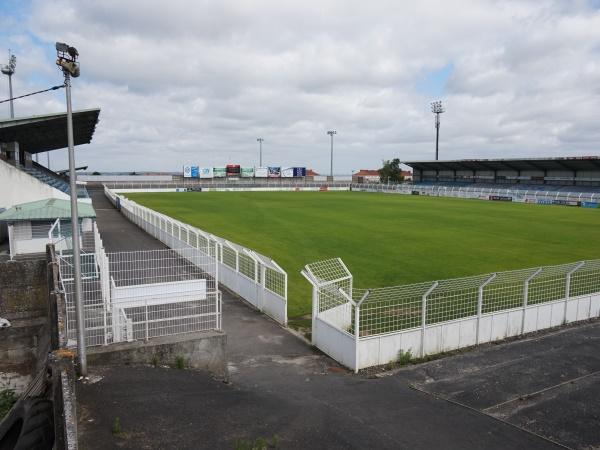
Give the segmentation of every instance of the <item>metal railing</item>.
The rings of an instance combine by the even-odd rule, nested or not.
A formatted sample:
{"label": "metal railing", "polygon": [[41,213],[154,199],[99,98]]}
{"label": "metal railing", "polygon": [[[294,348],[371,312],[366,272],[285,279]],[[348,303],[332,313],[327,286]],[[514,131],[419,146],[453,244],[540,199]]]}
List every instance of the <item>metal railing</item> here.
{"label": "metal railing", "polygon": [[533,268],[424,283],[373,289],[352,289],[352,276],[339,258],[308,264],[302,273],[313,286],[313,344],[344,364],[356,370],[373,365],[383,364],[396,359],[399,351],[411,351],[413,355],[423,356],[518,335],[571,322],[600,316],[600,260],[590,260],[555,266]]}
{"label": "metal railing", "polygon": [[[192,249],[168,249],[131,252],[105,253],[96,225],[94,223],[95,253],[82,256],[82,288],[86,341],[86,346],[105,345],[119,342],[201,331],[221,329],[221,301],[216,280],[216,266],[213,260]],[[58,257],[60,266],[60,280],[66,297],[67,307],[67,333],[70,347],[77,346],[75,303],[74,296],[72,255],[64,254]]]}
{"label": "metal railing", "polygon": [[284,325],[287,324],[287,273],[279,267],[275,261],[252,250],[194,227],[142,206],[117,194],[105,186],[105,195],[128,219],[171,248],[180,249],[191,249],[214,260],[217,265],[216,277],[218,281],[254,306]]}
{"label": "metal railing", "polygon": [[427,185],[417,184],[413,185],[407,184],[393,185],[367,183],[369,184],[352,184],[352,190],[359,191],[392,193],[416,195],[462,198],[490,200],[490,197],[497,197],[494,199],[516,202],[546,204],[555,204],[575,206],[587,206],[583,203],[590,203],[592,207],[597,207],[597,203],[600,202],[600,193],[587,190],[583,186],[580,190],[576,185],[567,190],[559,189],[555,186],[544,187],[535,185],[503,188],[496,186],[477,187],[477,185],[467,186]]}

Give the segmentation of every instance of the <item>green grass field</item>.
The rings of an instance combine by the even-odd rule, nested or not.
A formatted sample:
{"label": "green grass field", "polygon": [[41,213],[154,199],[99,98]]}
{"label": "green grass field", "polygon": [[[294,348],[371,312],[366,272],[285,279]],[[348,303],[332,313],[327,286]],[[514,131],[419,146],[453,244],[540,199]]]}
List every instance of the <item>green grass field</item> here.
{"label": "green grass field", "polygon": [[553,265],[589,259],[597,259],[600,240],[600,212],[596,209],[416,196],[331,191],[327,192],[224,192],[127,194],[133,201],[186,223],[254,250],[273,259],[288,273],[288,316],[293,317],[311,313],[311,287],[299,271],[308,263],[340,256],[354,277],[354,286],[361,288],[382,287],[532,267]]}

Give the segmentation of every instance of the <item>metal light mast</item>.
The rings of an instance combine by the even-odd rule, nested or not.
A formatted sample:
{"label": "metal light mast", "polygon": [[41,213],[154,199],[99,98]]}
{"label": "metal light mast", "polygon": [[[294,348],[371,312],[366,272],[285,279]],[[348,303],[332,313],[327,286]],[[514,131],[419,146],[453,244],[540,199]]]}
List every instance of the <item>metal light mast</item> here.
{"label": "metal light mast", "polygon": [[16,66],[16,55],[10,55],[10,48],[9,50],[9,64],[0,66],[0,70],[3,74],[8,75],[9,79],[9,84],[10,106],[10,110],[11,118],[14,118],[13,96],[12,85],[12,76],[15,72]]}
{"label": "metal light mast", "polygon": [[79,54],[75,48],[63,43],[56,42],[57,59],[56,63],[62,71],[65,79],[67,112],[67,130],[69,165],[71,217],[71,225],[73,249],[74,293],[76,312],[77,346],[79,370],[79,375],[87,376],[86,338],[85,333],[85,321],[83,305],[81,264],[79,234],[79,223],[77,197],[77,190],[75,168],[73,126],[71,102],[71,76],[75,78],[80,75],[79,65],[76,61]]}
{"label": "metal light mast", "polygon": [[431,103],[431,109],[435,116],[436,139],[436,153],[435,160],[438,161],[439,145],[439,137],[440,119],[439,115],[445,111],[442,105],[442,101],[435,101]]}
{"label": "metal light mast", "polygon": [[259,167],[262,167],[262,142],[265,140],[262,138],[257,138],[257,142],[258,141],[260,146]]}
{"label": "metal light mast", "polygon": [[338,133],[335,131],[327,131],[327,134],[331,136],[331,155],[330,172],[330,176],[333,177],[333,136]]}

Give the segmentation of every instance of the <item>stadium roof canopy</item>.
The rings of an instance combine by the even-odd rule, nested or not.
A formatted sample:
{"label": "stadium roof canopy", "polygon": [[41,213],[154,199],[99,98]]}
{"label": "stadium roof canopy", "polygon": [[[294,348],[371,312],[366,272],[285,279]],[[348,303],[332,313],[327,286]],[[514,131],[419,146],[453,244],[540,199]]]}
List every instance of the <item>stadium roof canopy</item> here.
{"label": "stadium roof canopy", "polygon": [[545,172],[550,171],[564,171],[566,170],[575,172],[584,171],[595,171],[600,170],[600,156],[583,156],[581,157],[547,158],[513,159],[474,159],[439,161],[403,162],[401,163],[409,166],[418,171],[439,171],[443,170],[460,171],[492,171],[511,170],[515,171],[536,170]]}
{"label": "stadium roof canopy", "polygon": [[[19,143],[19,150],[34,154],[68,147],[67,130],[67,113],[52,114],[0,120],[0,142],[8,143],[15,141]],[[74,145],[87,144],[91,142],[96,126],[100,112],[100,108],[96,109],[73,111],[73,129]]]}
{"label": "stadium roof canopy", "polygon": [[[71,219],[71,206],[69,200],[56,199],[52,198],[22,204],[13,206],[7,210],[0,213],[0,221],[31,221],[65,219]],[[78,202],[78,214],[79,218],[96,218],[96,213],[91,204]]]}

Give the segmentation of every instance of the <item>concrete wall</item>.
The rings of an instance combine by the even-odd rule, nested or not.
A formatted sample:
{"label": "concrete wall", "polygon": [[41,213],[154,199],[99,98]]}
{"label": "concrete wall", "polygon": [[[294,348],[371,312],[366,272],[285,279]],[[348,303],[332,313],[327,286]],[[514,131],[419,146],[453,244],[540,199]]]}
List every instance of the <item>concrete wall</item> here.
{"label": "concrete wall", "polygon": [[71,198],[66,194],[46,184],[24,172],[19,170],[0,159],[0,207],[8,208],[14,205],[50,198],[55,198],[68,200]]}
{"label": "concrete wall", "polygon": [[179,355],[184,358],[186,367],[208,371],[217,379],[228,381],[228,375],[226,333],[217,331],[200,332],[153,338],[147,342],[143,341],[125,342],[102,347],[88,347],[87,352],[88,365],[152,364],[172,366],[176,359]]}
{"label": "concrete wall", "polygon": [[45,357],[39,358],[40,354],[47,355],[50,347],[50,336],[48,326],[47,275],[47,264],[45,260],[28,260],[0,263],[0,318],[7,319],[11,326],[0,328],[0,390],[4,388],[12,388],[18,391],[23,387],[24,380],[29,380],[40,367],[39,361],[45,362]]}

